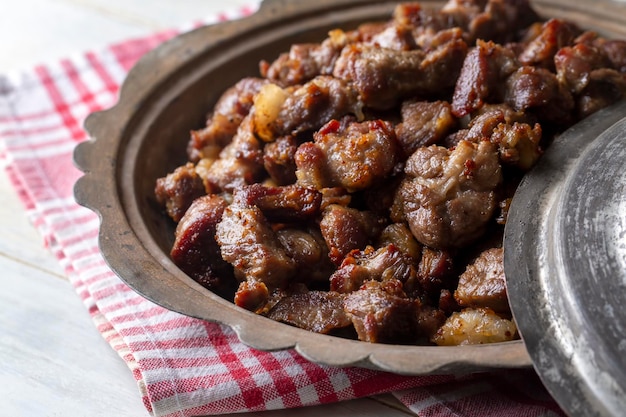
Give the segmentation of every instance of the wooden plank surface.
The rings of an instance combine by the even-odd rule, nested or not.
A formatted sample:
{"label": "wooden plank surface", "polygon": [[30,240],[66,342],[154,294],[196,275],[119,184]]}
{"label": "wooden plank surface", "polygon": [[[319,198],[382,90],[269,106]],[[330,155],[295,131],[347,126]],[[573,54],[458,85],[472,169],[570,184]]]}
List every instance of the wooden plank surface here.
{"label": "wooden plank surface", "polygon": [[140,400],[138,388],[131,373],[121,359],[108,345],[97,331],[81,302],[68,282],[24,262],[10,260],[3,256],[0,260],[0,286],[3,290],[0,295],[0,359],[0,395],[3,399],[0,411],[1,416],[138,416],[148,415]]}
{"label": "wooden plank surface", "polygon": [[[122,360],[100,335],[93,324],[89,315],[53,257],[44,247],[43,239],[28,221],[14,190],[0,166],[0,338],[0,417],[44,416],[114,416],[118,417],[147,416],[134,378]],[[178,27],[226,8],[232,9],[252,2],[241,0],[217,1],[205,0],[19,0],[4,3],[0,17],[0,74],[73,54],[88,49],[96,49],[109,43],[171,27]],[[366,416],[400,417],[409,415],[392,396],[380,396],[373,398],[299,409],[243,414],[261,417]]]}
{"label": "wooden plank surface", "polygon": [[260,0],[230,0],[226,1],[206,0],[22,0],[11,1],[3,0],[0,16],[0,72],[17,69],[87,50],[96,49],[117,41],[149,34],[155,31],[181,26],[225,10],[235,10],[245,5],[257,5]]}

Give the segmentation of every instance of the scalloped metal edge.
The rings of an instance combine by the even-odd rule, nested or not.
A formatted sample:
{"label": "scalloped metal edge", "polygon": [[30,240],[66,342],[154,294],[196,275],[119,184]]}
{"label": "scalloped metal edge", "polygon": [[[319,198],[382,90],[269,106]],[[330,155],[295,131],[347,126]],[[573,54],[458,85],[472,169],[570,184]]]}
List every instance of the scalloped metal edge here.
{"label": "scalloped metal edge", "polygon": [[588,323],[586,327],[577,328],[573,324],[581,320],[572,295],[566,285],[567,279],[564,254],[560,253],[559,229],[564,215],[575,216],[562,210],[572,172],[579,168],[577,164],[597,143],[604,144],[608,139],[615,140],[621,131],[621,138],[626,138],[626,99],[618,103],[598,111],[560,135],[532,171],[523,179],[511,204],[511,212],[505,230],[505,270],[512,271],[508,276],[509,300],[520,331],[526,342],[535,368],[549,391],[562,407],[574,415],[589,416],[621,416],[624,410],[624,381],[616,381],[617,373],[612,374],[610,369],[618,365],[610,358],[611,365],[603,368],[593,361],[593,355],[606,352],[595,332],[590,340],[593,324]]}
{"label": "scalloped metal edge", "polygon": [[[88,141],[78,145],[74,153],[75,165],[85,173],[75,184],[75,198],[78,203],[98,213],[101,219],[99,242],[105,259],[122,280],[129,283],[134,271],[114,260],[113,252],[121,246],[134,250],[143,250],[142,244],[129,239],[134,233],[126,218],[121,219],[121,224],[112,224],[124,209],[118,200],[119,192],[115,179],[118,148],[111,149],[110,141],[122,133],[112,130],[113,121],[124,126],[130,122],[135,110],[142,106],[142,101],[155,87],[154,83],[144,84],[140,75],[147,70],[158,74],[157,82],[166,79],[169,73],[185,63],[191,53],[182,47],[187,39],[210,34],[215,42],[220,40],[226,25],[240,24],[244,32],[277,19],[275,14],[283,11],[288,6],[299,8],[288,16],[292,19],[331,7],[348,9],[381,2],[350,0],[321,0],[312,4],[289,0],[264,1],[257,14],[240,20],[197,29],[165,43],[143,57],[130,72],[122,86],[118,103],[112,108],[89,115],[84,125],[90,137]],[[273,351],[293,348],[307,359],[320,364],[332,366],[356,366],[410,375],[441,373],[458,373],[497,368],[529,367],[531,363],[523,343],[519,341],[489,345],[443,347],[423,346],[405,346],[374,344],[312,333],[276,322],[240,309],[191,282],[188,289],[190,296],[198,293],[218,304],[209,312],[201,310],[201,306],[174,306],[154,296],[146,297],[155,303],[190,316],[220,323],[233,329],[243,343],[256,349]],[[162,270],[154,272],[181,278],[183,274],[161,265]],[[181,56],[178,60],[162,61],[164,56]],[[131,285],[135,291],[145,296],[141,288]],[[88,190],[99,187],[96,197]],[[274,338],[263,337],[268,332],[273,332]],[[267,330],[259,332],[259,326]]]}

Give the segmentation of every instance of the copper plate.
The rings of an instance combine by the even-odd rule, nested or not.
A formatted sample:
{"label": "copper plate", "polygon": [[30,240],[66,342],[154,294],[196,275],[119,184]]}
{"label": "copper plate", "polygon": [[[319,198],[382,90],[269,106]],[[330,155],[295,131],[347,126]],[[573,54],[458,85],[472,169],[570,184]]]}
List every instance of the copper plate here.
{"label": "copper plate", "polygon": [[[391,1],[323,0],[308,2],[293,0],[264,1],[257,14],[243,20],[205,27],[177,37],[148,54],[130,72],[122,88],[118,105],[109,110],[91,115],[84,125],[91,139],[77,147],[74,161],[86,173],[76,184],[75,195],[78,202],[99,213],[101,220],[99,240],[102,253],[111,268],[134,290],[158,304],[186,315],[225,324],[232,327],[244,344],[263,350],[295,349],[309,360],[326,365],[367,367],[404,374],[456,373],[497,368],[527,367],[532,364],[522,341],[485,345],[456,347],[404,346],[373,344],[312,333],[270,320],[241,309],[201,287],[174,265],[168,255],[173,239],[173,227],[156,203],[153,195],[154,181],[184,162],[188,131],[203,126],[205,114],[224,90],[246,75],[258,74],[258,62],[262,59],[273,59],[293,43],[322,40],[330,29],[338,27],[349,29],[364,21],[389,18],[396,3]],[[613,5],[586,10],[585,4],[575,5],[566,0],[536,2],[537,9],[546,15],[563,17],[580,22],[582,26],[598,30],[610,36],[618,34],[625,38],[623,21]],[[424,7],[441,7],[444,2],[422,1]]]}

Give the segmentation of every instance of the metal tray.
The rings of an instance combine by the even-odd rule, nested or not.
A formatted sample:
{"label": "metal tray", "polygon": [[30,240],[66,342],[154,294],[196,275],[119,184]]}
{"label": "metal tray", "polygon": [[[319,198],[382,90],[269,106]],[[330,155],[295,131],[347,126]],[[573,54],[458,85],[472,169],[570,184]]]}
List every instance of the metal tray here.
{"label": "metal tray", "polygon": [[555,141],[537,165],[523,180],[514,197],[505,231],[505,267],[509,299],[514,316],[536,369],[552,394],[572,415],[589,416],[623,416],[626,411],[626,271],[626,100],[614,106],[600,111],[569,130]]}

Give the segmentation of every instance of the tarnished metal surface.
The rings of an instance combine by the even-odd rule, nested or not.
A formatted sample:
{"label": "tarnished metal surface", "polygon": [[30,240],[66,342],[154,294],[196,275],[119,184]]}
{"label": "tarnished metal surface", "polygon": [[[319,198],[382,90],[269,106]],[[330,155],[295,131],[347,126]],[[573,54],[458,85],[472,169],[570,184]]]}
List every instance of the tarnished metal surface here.
{"label": "tarnished metal surface", "polygon": [[623,416],[626,410],[626,265],[626,101],[597,113],[565,133],[552,145],[532,172],[525,177],[513,200],[505,234],[505,267],[509,297],[515,318],[535,366],[547,387],[564,408],[573,416]]}

